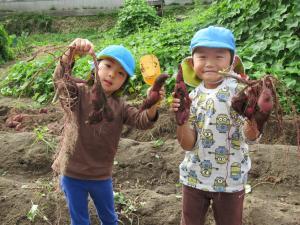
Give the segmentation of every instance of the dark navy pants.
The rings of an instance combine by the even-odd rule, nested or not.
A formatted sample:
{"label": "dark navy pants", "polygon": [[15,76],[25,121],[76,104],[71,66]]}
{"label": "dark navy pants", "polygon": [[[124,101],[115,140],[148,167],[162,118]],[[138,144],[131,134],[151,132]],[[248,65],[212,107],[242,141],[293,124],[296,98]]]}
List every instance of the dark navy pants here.
{"label": "dark navy pants", "polygon": [[98,213],[100,219],[103,225],[118,225],[118,219],[114,208],[113,187],[111,178],[107,180],[82,180],[69,177],[65,176],[61,176],[61,186],[66,198],[71,218],[71,225],[90,225],[89,213],[88,208],[88,196],[90,196],[94,203]]}

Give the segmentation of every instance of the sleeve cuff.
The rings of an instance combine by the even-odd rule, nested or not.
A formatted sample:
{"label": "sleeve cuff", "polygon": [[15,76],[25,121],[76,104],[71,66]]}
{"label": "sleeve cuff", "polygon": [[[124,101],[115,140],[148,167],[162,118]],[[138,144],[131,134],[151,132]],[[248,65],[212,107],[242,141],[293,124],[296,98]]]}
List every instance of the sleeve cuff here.
{"label": "sleeve cuff", "polygon": [[[151,119],[148,117],[148,114],[147,117],[150,122],[153,122],[153,123],[156,122],[158,119],[159,118],[159,113],[158,110],[156,111],[155,117]],[[147,114],[147,113],[146,114]]]}

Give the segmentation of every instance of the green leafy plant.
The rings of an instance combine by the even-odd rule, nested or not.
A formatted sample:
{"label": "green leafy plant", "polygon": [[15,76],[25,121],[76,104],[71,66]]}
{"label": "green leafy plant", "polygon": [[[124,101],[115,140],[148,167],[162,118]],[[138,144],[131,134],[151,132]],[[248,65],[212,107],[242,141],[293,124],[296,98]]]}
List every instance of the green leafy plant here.
{"label": "green leafy plant", "polygon": [[31,208],[28,212],[27,215],[26,215],[29,220],[33,222],[36,216],[37,216],[38,210],[38,205],[32,203],[32,207]]}
{"label": "green leafy plant", "polygon": [[24,54],[32,52],[32,48],[31,44],[28,40],[28,35],[30,35],[26,32],[22,32],[20,36],[14,35],[16,34],[10,35],[10,37],[12,41],[12,48],[15,54],[15,55],[20,56],[22,54]]}
{"label": "green leafy plant", "polygon": [[17,14],[12,16],[8,16],[5,21],[5,27],[7,30],[9,34],[13,34],[20,35],[24,32],[30,33],[45,32],[52,32],[53,17],[43,14],[22,13],[24,14]]}
{"label": "green leafy plant", "polygon": [[122,210],[123,213],[128,214],[136,211],[136,208],[131,200],[126,198],[124,194],[120,192],[114,192],[114,198],[115,204],[121,206]]}
{"label": "green leafy plant", "polygon": [[216,1],[210,9],[214,9],[215,16],[214,23],[224,25],[233,30],[238,44],[237,49],[245,64],[247,73],[253,79],[259,78],[265,74],[272,74],[278,78],[280,88],[279,92],[280,96],[280,100],[286,113],[291,111],[291,103],[295,105],[299,113],[300,111],[300,61],[298,60],[300,56],[300,42],[299,38],[300,34],[299,21],[294,18],[299,18],[300,14],[296,1],[286,1],[282,0],[276,1],[261,1],[257,0],[253,1],[241,0],[232,1],[228,0]]}
{"label": "green leafy plant", "polygon": [[0,92],[2,95],[19,96],[24,96],[31,97],[35,100],[41,104],[48,102],[53,96],[53,91],[52,74],[54,70],[55,64],[53,58],[47,57],[40,60],[36,60],[28,62],[22,61],[18,63],[11,67],[6,78],[0,82]]}
{"label": "green leafy plant", "polygon": [[153,148],[158,148],[164,145],[165,143],[165,141],[161,139],[157,139],[153,144]]}
{"label": "green leafy plant", "polygon": [[48,218],[37,208],[39,207],[36,203],[35,205],[32,201],[32,204],[31,209],[27,212],[26,216],[29,221],[34,222],[36,217],[38,216],[42,218],[46,223],[51,225],[51,223],[50,223]]}
{"label": "green leafy plant", "polygon": [[[138,225],[139,223],[139,219],[137,215],[135,213],[139,204],[139,203],[136,202],[128,198],[126,198],[124,194],[120,192],[114,192],[114,200],[117,210],[121,216],[126,218],[130,223],[131,224],[133,224],[135,217],[138,221]],[[121,224],[125,224],[120,219],[119,221]]]}
{"label": "green leafy plant", "polygon": [[146,1],[144,0],[125,0],[124,7],[120,12],[118,16],[117,26],[116,27],[116,31],[117,35],[123,37],[133,33],[148,26],[158,26],[160,22],[160,18],[158,17],[154,8],[148,5]]}
{"label": "green leafy plant", "polygon": [[[162,71],[169,74],[176,74],[178,65],[185,57],[190,55],[188,46],[193,35],[198,29],[213,25],[218,25],[230,28],[236,37],[237,53],[241,56],[246,68],[246,72],[252,80],[259,78],[263,75],[269,73],[277,77],[280,83],[279,98],[285,112],[290,113],[291,105],[295,105],[297,112],[300,112],[300,39],[299,19],[300,13],[296,0],[288,1],[284,0],[268,1],[255,0],[251,1],[243,0],[219,0],[214,2],[205,10],[200,4],[196,4],[194,10],[189,11],[184,20],[178,21],[173,17],[162,18],[160,25],[154,29],[147,25],[143,29],[139,28],[126,33],[126,29],[135,26],[125,22],[125,18],[131,14],[124,14],[124,30],[120,31],[125,36],[121,37],[115,36],[115,29],[97,34],[93,33],[87,38],[92,38],[97,50],[111,44],[121,44],[129,48],[135,57],[138,65],[138,60],[144,54],[155,54],[159,59]],[[44,74],[39,80],[36,85],[27,85],[25,90],[20,90],[23,84],[33,77],[34,72],[45,66],[44,59],[37,59],[33,62],[22,62],[15,64],[8,73],[7,79],[0,83],[1,94],[18,96],[22,94],[26,96],[32,96],[38,101],[45,103],[53,96],[53,87],[50,75],[53,71],[55,62],[50,68],[49,75]],[[135,79],[130,79],[125,89],[125,93],[133,96],[146,94],[146,90],[149,86],[144,83],[138,66]],[[84,77],[88,73],[89,69],[86,59],[80,59],[75,63],[74,73]],[[173,90],[175,82],[174,76],[166,81],[166,91],[169,96]],[[35,43],[45,44],[46,36],[36,36]],[[55,44],[59,36],[48,36]],[[132,8],[128,6],[130,10],[134,8],[134,1],[126,1]],[[65,37],[69,39],[79,35],[73,34]],[[123,16],[120,11],[119,20]],[[126,4],[123,9],[125,13]]]}
{"label": "green leafy plant", "polygon": [[11,49],[10,47],[11,43],[11,39],[8,35],[3,25],[0,24],[0,65],[9,60],[13,58],[13,54]]}
{"label": "green leafy plant", "polygon": [[40,143],[38,142],[44,143],[47,147],[47,152],[51,151],[52,153],[55,149],[55,141],[48,135],[49,129],[45,126],[41,126],[34,128],[34,132],[36,137],[35,138],[34,143]]}

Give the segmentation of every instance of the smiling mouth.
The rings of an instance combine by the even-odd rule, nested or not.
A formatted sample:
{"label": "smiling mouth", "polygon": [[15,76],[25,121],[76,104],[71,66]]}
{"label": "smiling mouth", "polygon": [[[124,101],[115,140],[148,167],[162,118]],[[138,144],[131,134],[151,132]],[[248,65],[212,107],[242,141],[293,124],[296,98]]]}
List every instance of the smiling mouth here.
{"label": "smiling mouth", "polygon": [[108,81],[109,80],[104,80],[104,84],[105,83],[110,86],[112,85],[112,82]]}
{"label": "smiling mouth", "polygon": [[210,71],[203,71],[206,73],[217,73],[217,71],[213,71],[209,70]]}

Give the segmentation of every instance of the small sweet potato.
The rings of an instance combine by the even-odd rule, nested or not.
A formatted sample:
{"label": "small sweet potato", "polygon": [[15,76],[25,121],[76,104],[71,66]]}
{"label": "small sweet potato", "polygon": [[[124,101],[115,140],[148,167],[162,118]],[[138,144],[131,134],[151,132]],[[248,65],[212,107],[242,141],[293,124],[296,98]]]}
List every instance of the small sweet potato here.
{"label": "small sweet potato", "polygon": [[159,92],[163,86],[168,77],[170,76],[166,74],[162,74],[158,76],[155,81],[152,88],[151,89],[149,95],[146,100],[145,100],[140,108],[140,111],[151,108],[154,105],[160,100],[160,96]]}

